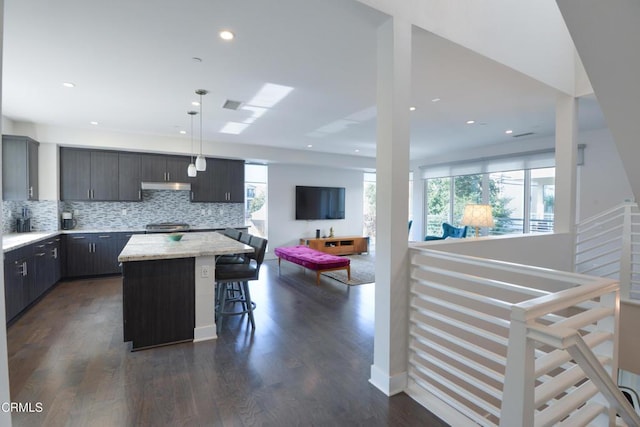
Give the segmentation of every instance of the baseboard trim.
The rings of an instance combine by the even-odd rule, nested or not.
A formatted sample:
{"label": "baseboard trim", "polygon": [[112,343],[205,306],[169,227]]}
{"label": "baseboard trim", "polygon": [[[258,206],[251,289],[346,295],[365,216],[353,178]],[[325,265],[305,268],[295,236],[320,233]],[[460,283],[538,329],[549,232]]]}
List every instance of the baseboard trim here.
{"label": "baseboard trim", "polygon": [[412,381],[409,381],[405,392],[414,400],[424,407],[426,409],[448,424],[457,427],[477,427],[479,424],[473,421],[435,395],[425,390]]}
{"label": "baseboard trim", "polygon": [[388,396],[392,396],[406,390],[408,377],[407,372],[404,372],[390,376],[373,364],[371,367],[371,377],[369,382]]}
{"label": "baseboard trim", "polygon": [[193,342],[198,342],[205,341],[217,338],[216,327],[215,325],[206,325],[208,326],[198,327],[194,328],[194,337]]}

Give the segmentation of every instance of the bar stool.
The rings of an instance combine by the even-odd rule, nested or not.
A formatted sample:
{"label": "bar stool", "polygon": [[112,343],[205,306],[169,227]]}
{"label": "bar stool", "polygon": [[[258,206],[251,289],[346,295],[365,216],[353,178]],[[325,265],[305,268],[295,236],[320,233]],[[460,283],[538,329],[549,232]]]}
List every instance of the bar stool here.
{"label": "bar stool", "polygon": [[[224,317],[247,314],[253,330],[255,327],[255,323],[253,313],[256,305],[251,299],[248,283],[250,281],[258,279],[260,267],[264,259],[267,245],[267,240],[256,236],[251,236],[248,244],[254,248],[254,253],[247,254],[248,262],[240,264],[226,264],[216,265],[215,271],[216,289],[216,295],[215,308],[217,333],[220,333]],[[235,303],[242,303],[242,310],[235,309]]]}

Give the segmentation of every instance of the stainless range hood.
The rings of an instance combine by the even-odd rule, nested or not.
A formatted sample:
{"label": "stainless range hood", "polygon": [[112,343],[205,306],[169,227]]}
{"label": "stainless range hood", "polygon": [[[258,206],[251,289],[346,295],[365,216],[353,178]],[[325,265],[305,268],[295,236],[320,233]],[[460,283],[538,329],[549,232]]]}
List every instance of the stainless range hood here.
{"label": "stainless range hood", "polygon": [[142,181],[141,184],[141,190],[178,190],[187,191],[191,190],[191,183],[185,182],[187,183],[179,182],[146,182]]}

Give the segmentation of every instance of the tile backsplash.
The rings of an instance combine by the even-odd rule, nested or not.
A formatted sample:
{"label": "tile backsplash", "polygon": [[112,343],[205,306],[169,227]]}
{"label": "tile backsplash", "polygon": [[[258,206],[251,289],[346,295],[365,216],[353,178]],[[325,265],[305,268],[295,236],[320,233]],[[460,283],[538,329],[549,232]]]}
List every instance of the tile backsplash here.
{"label": "tile backsplash", "polygon": [[33,231],[54,231],[59,229],[60,218],[63,211],[78,211],[74,217],[77,221],[76,229],[142,229],[147,223],[164,222],[185,222],[193,227],[210,228],[238,227],[245,224],[244,211],[244,203],[190,203],[189,191],[153,190],[143,190],[143,202],[95,202],[43,201],[23,202],[5,201],[3,207],[4,226],[3,233],[14,232],[16,228],[16,220],[21,214],[23,206],[31,210],[31,223]]}

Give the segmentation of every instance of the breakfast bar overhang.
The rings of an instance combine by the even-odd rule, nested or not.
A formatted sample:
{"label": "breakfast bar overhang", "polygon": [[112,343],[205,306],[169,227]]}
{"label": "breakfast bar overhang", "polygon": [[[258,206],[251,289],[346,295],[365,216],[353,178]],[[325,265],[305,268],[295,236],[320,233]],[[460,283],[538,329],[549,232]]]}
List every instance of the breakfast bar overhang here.
{"label": "breakfast bar overhang", "polygon": [[222,255],[253,252],[253,248],[216,232],[186,232],[180,241],[170,241],[167,234],[145,234],[133,235],[118,257],[118,261],[122,263],[123,279],[123,318],[124,342],[131,341],[133,350],[188,341],[196,342],[217,338],[214,313],[215,265],[216,257]]}

